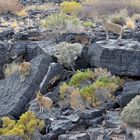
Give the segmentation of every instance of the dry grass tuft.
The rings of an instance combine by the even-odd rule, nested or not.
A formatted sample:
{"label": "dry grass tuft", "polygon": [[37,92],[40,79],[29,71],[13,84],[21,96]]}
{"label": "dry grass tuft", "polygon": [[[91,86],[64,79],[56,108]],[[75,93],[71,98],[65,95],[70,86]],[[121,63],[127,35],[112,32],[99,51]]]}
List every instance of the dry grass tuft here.
{"label": "dry grass tuft", "polygon": [[10,63],[12,64],[7,64],[5,68],[4,67],[4,71],[5,77],[7,77],[11,75],[17,71],[18,71],[19,67],[19,64],[14,62]]}
{"label": "dry grass tuft", "polygon": [[136,27],[135,21],[131,20],[133,19],[128,19],[126,22],[126,26],[131,29],[135,29]]}
{"label": "dry grass tuft", "polygon": [[10,12],[15,13],[20,10],[22,9],[22,5],[17,1],[19,0],[0,0],[0,13],[4,13],[10,11]]}

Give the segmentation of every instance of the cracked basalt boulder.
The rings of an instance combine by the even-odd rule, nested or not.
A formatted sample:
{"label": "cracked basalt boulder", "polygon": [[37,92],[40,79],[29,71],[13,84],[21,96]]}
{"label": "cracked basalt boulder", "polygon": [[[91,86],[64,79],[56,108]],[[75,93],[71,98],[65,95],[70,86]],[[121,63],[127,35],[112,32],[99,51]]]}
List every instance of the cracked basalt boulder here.
{"label": "cracked basalt boulder", "polygon": [[106,68],[114,74],[121,75],[136,76],[140,76],[140,43],[136,41],[130,40],[123,40],[119,41],[115,40],[108,40],[108,42],[106,41],[102,41],[96,42],[96,43],[91,45],[88,51],[88,52],[90,59],[90,65],[93,67],[99,67]]}
{"label": "cracked basalt boulder", "polygon": [[39,56],[35,58],[31,61],[31,71],[29,76],[27,77],[26,78],[25,82],[22,82],[21,84],[20,79],[19,72],[17,72],[5,79],[0,81],[0,116],[11,115],[15,117],[19,117],[22,112],[24,111],[25,107],[30,101],[30,100],[36,96],[35,93],[36,90],[38,90],[40,82],[41,82],[47,72],[49,66],[51,62],[51,60],[50,56],[46,55],[39,55]]}

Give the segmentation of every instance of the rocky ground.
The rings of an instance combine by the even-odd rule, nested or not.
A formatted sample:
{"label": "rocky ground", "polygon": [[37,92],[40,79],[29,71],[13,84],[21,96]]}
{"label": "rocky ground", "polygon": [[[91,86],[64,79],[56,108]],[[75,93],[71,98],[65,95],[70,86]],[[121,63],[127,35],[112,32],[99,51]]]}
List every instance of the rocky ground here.
{"label": "rocky ground", "polygon": [[[123,123],[120,118],[121,109],[129,103],[136,95],[140,95],[140,83],[139,79],[140,73],[140,23],[138,23],[136,30],[125,30],[121,41],[117,41],[117,36],[111,33],[109,34],[110,38],[108,42],[105,39],[105,32],[100,24],[92,29],[90,32],[74,33],[73,32],[65,33],[60,36],[54,36],[52,32],[44,29],[38,24],[31,27],[22,26],[19,30],[15,30],[7,26],[5,27],[1,25],[0,38],[0,112],[0,116],[11,116],[16,119],[24,112],[29,110],[34,112],[40,118],[45,120],[46,126],[35,139],[38,140],[134,140],[130,130],[129,132],[128,128],[124,127]],[[69,73],[66,72],[66,68],[59,64],[55,56],[51,55],[54,46],[63,41],[74,43],[80,43],[84,46],[80,57],[75,62],[75,69],[83,69],[99,67],[106,68],[113,74],[120,76],[125,80],[123,87],[115,92],[115,100],[109,102],[99,107],[75,111],[69,106],[60,106],[59,92],[59,88],[62,82],[70,80]],[[31,62],[31,73],[24,83],[20,83],[19,73],[17,72],[6,78],[4,76],[3,68],[5,64],[13,62],[14,61],[19,62],[23,59]],[[54,104],[51,111],[46,110],[42,113],[39,112],[39,106],[35,99],[36,92],[40,89],[43,94],[51,98]],[[25,20],[9,13],[8,13],[0,16],[7,20],[11,18],[22,21]],[[2,137],[1,135],[0,140],[20,140],[23,138],[17,137]],[[37,20],[35,18],[40,11],[30,11],[30,18]],[[41,16],[47,16],[52,12],[57,12],[58,8],[51,11],[44,11]],[[26,3],[28,1],[22,0],[22,3]],[[54,80],[55,76],[58,78]]]}

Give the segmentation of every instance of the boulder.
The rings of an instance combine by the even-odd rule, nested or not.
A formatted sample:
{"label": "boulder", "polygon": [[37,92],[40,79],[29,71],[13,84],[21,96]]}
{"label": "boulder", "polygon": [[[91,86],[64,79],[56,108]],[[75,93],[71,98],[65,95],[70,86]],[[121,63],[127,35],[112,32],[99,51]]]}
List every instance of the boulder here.
{"label": "boulder", "polygon": [[119,41],[115,40],[108,40],[108,42],[104,41],[99,41],[89,47],[88,53],[90,58],[90,65],[93,67],[99,67],[106,68],[112,72],[114,74],[121,75],[136,76],[140,76],[140,43],[136,41],[130,40],[123,40]]}
{"label": "boulder", "polygon": [[12,35],[14,35],[14,30],[10,28],[6,28],[8,29],[4,29],[1,33],[0,31],[0,38],[1,40],[8,39],[12,38]]}
{"label": "boulder", "polygon": [[126,106],[136,95],[140,95],[140,81],[132,81],[130,82],[126,82],[123,88],[123,91],[121,95],[119,96],[118,97],[118,104],[122,107]]}
{"label": "boulder", "polygon": [[18,72],[17,72],[5,79],[0,81],[0,116],[11,115],[15,117],[19,117],[20,114],[24,111],[25,107],[25,105],[29,103],[31,99],[35,97],[35,91],[39,89],[39,85],[42,80],[47,72],[49,65],[51,62],[51,58],[47,55],[39,55],[38,57],[34,58],[31,62],[31,71],[29,76],[27,77],[26,78],[25,82],[20,83],[20,77]]}
{"label": "boulder", "polygon": [[100,109],[93,109],[91,110],[85,110],[81,112],[80,117],[82,119],[94,119],[94,118],[102,116],[104,112],[104,110]]}
{"label": "boulder", "polygon": [[45,94],[47,90],[51,87],[59,80],[60,80],[61,77],[63,73],[63,67],[58,63],[51,63],[51,65],[50,65],[47,73],[42,81],[40,85],[40,89],[41,93]]}

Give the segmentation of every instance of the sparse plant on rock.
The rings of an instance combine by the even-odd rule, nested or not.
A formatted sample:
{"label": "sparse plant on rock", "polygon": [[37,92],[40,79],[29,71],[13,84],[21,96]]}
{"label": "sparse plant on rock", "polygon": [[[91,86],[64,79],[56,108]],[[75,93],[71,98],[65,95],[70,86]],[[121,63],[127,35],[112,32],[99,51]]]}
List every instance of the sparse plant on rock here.
{"label": "sparse plant on rock", "polygon": [[110,18],[113,23],[121,25],[125,25],[126,21],[126,20],[128,17],[128,13],[126,9],[122,9],[124,10],[120,10],[120,12],[116,12],[115,14],[111,15],[111,17]]}
{"label": "sparse plant on rock", "polygon": [[95,26],[95,24],[89,21],[85,22],[83,24],[84,27],[91,27]]}
{"label": "sparse plant on rock", "polygon": [[93,74],[93,72],[91,70],[87,69],[88,70],[81,72],[83,71],[78,70],[75,75],[73,75],[71,79],[68,83],[68,85],[73,86],[79,86],[81,82],[83,82],[85,80],[91,79]]}
{"label": "sparse plant on rock", "polygon": [[19,11],[15,14],[20,17],[24,17],[28,15],[28,11],[27,13],[26,9],[23,9]]}
{"label": "sparse plant on rock", "polygon": [[77,13],[81,10],[82,6],[79,2],[74,1],[68,2],[69,1],[66,1],[62,2],[60,6],[61,6],[62,13],[63,12],[67,14],[79,14]]}
{"label": "sparse plant on rock", "polygon": [[34,134],[37,129],[42,129],[44,126],[44,121],[39,119],[37,119],[37,118],[33,112],[26,112],[26,113],[21,115],[20,119],[17,121],[13,120],[8,117],[4,117],[2,118],[3,124],[2,128],[0,128],[0,135],[3,136],[19,136],[24,138],[25,139],[30,139],[33,134]]}
{"label": "sparse plant on rock", "polygon": [[7,64],[4,69],[5,78],[6,77],[7,77],[11,75],[17,71],[18,71],[19,67],[19,64],[14,62],[10,63],[12,64]]}
{"label": "sparse plant on rock", "polygon": [[46,21],[43,21],[43,25],[49,30],[53,30],[55,32],[60,35],[66,32],[81,32],[83,30],[80,20],[75,16],[69,16],[63,13],[59,13],[55,14],[51,14],[51,15],[47,17]]}
{"label": "sparse plant on rock", "polygon": [[95,68],[92,76],[92,79],[95,81],[99,78],[103,76],[111,76],[111,71],[110,73],[107,69],[103,68],[105,69],[101,68]]}
{"label": "sparse plant on rock", "polygon": [[68,68],[70,68],[74,71],[75,71],[74,68],[75,61],[78,57],[79,56],[81,55],[83,47],[81,44],[77,43],[71,44],[72,43],[62,42],[60,43],[55,46],[55,52],[54,56],[57,57],[59,63],[63,65]]}
{"label": "sparse plant on rock", "polygon": [[[85,103],[87,102],[89,106],[95,107],[106,102],[106,101],[114,99],[113,97],[114,97],[113,93],[120,87],[124,84],[124,80],[116,76],[112,76],[111,73],[106,70],[102,70],[101,68],[97,69],[96,69],[93,71],[89,69],[88,69],[84,71],[78,71],[73,75],[68,83],[65,83],[60,86],[60,95],[64,97],[68,93],[71,97],[75,92],[78,98],[78,93],[80,93],[81,97],[84,99]],[[74,101],[76,104],[76,99]],[[70,90],[71,89],[73,90]],[[78,104],[78,101],[77,102]]]}

